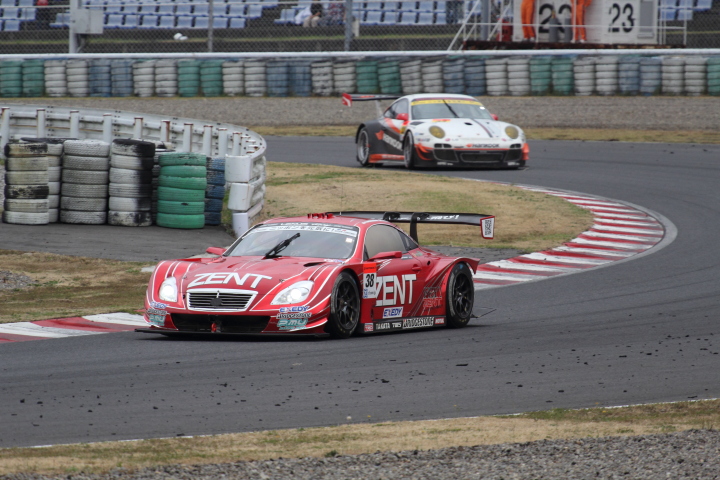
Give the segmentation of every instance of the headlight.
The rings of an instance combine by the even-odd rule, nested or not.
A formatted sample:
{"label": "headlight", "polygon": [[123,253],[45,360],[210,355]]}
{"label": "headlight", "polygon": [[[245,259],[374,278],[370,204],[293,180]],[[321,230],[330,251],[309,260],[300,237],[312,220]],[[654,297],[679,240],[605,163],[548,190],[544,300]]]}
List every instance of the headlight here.
{"label": "headlight", "polygon": [[443,129],[437,126],[431,126],[429,129],[429,133],[435,137],[440,139],[445,137],[445,133]]}
{"label": "headlight", "polygon": [[178,292],[177,283],[174,277],[170,277],[165,280],[161,285],[159,292],[159,299],[164,301],[173,302],[178,302]]}
{"label": "headlight", "polygon": [[519,130],[517,127],[513,126],[508,126],[504,129],[506,134],[510,139],[514,139],[518,138],[519,134]]}
{"label": "headlight", "polygon": [[315,282],[309,281],[301,281],[293,284],[279,292],[272,301],[271,304],[275,305],[292,304],[298,303],[304,301],[309,295]]}

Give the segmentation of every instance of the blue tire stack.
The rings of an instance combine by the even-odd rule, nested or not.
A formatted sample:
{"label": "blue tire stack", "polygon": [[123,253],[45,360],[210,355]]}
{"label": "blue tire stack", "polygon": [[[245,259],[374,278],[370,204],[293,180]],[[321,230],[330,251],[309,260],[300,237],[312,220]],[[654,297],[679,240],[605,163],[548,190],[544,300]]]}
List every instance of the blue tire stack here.
{"label": "blue tire stack", "polygon": [[206,166],[207,168],[207,185],[205,199],[205,225],[219,225],[221,222],[221,215],[225,193],[225,157],[220,157],[216,158],[208,157]]}

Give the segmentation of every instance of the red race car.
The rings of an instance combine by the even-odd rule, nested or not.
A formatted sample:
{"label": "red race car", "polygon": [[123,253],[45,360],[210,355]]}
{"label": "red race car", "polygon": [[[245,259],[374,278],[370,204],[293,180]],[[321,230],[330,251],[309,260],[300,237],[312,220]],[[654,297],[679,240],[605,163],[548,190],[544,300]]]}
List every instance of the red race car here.
{"label": "red race car", "polygon": [[[474,287],[472,275],[478,264],[478,259],[450,257],[419,246],[417,242],[417,224],[426,223],[478,225],[482,238],[493,238],[494,215],[456,213],[359,212],[311,214],[301,217],[272,219],[256,225],[226,249],[211,247],[206,251],[218,257],[161,261],[155,268],[147,288],[145,320],[150,325],[139,332],[166,334],[327,334],[336,338],[346,338],[355,333],[372,333],[442,326],[456,328],[465,326],[473,315]],[[410,223],[410,237],[398,228],[394,223]]]}

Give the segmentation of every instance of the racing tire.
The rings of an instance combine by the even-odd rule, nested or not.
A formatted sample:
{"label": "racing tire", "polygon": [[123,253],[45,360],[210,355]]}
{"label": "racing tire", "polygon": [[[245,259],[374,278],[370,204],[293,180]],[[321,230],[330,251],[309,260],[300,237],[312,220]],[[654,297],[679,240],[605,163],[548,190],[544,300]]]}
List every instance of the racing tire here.
{"label": "racing tire", "polygon": [[454,266],[449,275],[446,290],[446,304],[447,326],[450,328],[458,328],[465,327],[473,316],[474,296],[474,284],[470,269],[466,263],[459,263]]}
{"label": "racing tire", "polygon": [[183,189],[194,190],[205,190],[207,186],[207,182],[206,178],[190,177],[182,177],[168,176],[161,174],[159,178],[159,186],[166,187]]}
{"label": "racing tire", "polygon": [[105,171],[88,171],[64,169],[62,173],[62,177],[63,183],[98,185],[103,185],[108,184],[109,172]]}
{"label": "racing tire", "polygon": [[[196,190],[191,190],[167,187],[158,187],[157,190],[159,200],[174,201],[182,201],[189,202],[204,201],[206,191]],[[224,195],[224,187],[223,190],[223,197]]]}
{"label": "racing tire", "polygon": [[108,184],[101,185],[97,185],[75,184],[66,182],[62,184],[61,192],[63,197],[64,196],[86,198],[105,198],[108,194]]}
{"label": "racing tire", "polygon": [[152,225],[152,216],[150,212],[136,212],[116,211],[110,210],[108,213],[107,220],[108,224],[116,226],[143,227]]}
{"label": "racing tire", "polygon": [[43,171],[47,170],[49,166],[49,162],[47,156],[41,156],[37,157],[11,157],[7,158],[5,167],[7,171]]}
{"label": "racing tire", "polygon": [[47,212],[49,205],[48,199],[6,199],[4,203],[5,210],[10,212],[33,213],[42,213]]}
{"label": "racing tire", "polygon": [[360,310],[360,296],[358,287],[352,275],[347,272],[342,272],[336,279],[333,288],[331,298],[331,309],[326,328],[327,333],[333,338],[344,339],[350,337],[354,332],[359,324]]}
{"label": "racing tire", "polygon": [[8,185],[47,185],[49,178],[47,170],[43,171],[7,171],[5,175],[5,180]]}
{"label": "racing tire", "polygon": [[356,147],[356,159],[360,164],[361,166],[365,167],[369,166],[370,147],[369,142],[369,136],[367,131],[364,127],[359,133],[357,142]]}
{"label": "racing tire", "polygon": [[159,227],[182,229],[202,229],[205,225],[205,214],[189,215],[169,214],[158,212],[156,223]]}
{"label": "racing tire", "polygon": [[406,168],[410,170],[416,167],[416,156],[413,135],[412,137],[412,133],[408,133],[403,144],[403,150],[404,164]]}
{"label": "racing tire", "polygon": [[19,212],[9,211],[4,211],[2,215],[2,219],[4,223],[30,225],[43,225],[49,223],[49,216],[47,211],[38,213]]}
{"label": "racing tire", "polygon": [[8,143],[5,145],[4,152],[6,157],[32,157],[47,156],[47,144],[41,143]]}
{"label": "racing tire", "polygon": [[206,165],[206,159],[205,155],[194,153],[164,153],[159,156],[158,161],[159,165],[164,166],[186,165],[195,166]]}
{"label": "racing tire", "polygon": [[68,169],[87,171],[109,171],[109,159],[105,156],[97,157],[85,156],[65,155],[63,159],[63,166]]}
{"label": "racing tire", "polygon": [[67,155],[71,155],[93,157],[108,157],[110,152],[110,144],[99,140],[69,140],[64,143],[64,153]]}
{"label": "racing tire", "polygon": [[93,198],[91,197],[87,198],[64,196],[60,200],[60,208],[63,210],[90,212],[103,212],[107,210],[107,199],[103,198]]}
{"label": "racing tire", "polygon": [[59,218],[61,223],[77,224],[103,224],[107,223],[107,212],[89,212],[66,210],[61,210],[59,213]]}

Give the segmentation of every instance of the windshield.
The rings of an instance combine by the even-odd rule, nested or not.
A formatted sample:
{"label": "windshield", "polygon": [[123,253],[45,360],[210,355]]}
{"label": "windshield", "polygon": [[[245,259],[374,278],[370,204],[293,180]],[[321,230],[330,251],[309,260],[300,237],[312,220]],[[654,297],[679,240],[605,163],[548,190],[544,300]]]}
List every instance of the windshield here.
{"label": "windshield", "polygon": [[424,119],[453,118],[492,119],[491,114],[478,102],[473,100],[445,98],[447,99],[440,99],[416,100],[412,102],[412,120]]}
{"label": "windshield", "polygon": [[[233,257],[240,256],[265,256],[272,252],[267,258],[272,258],[286,256],[331,259],[345,259],[350,257],[354,251],[358,233],[358,228],[340,225],[319,223],[273,223],[275,224],[260,225],[246,233],[225,255]],[[277,245],[284,245],[278,250]]]}

